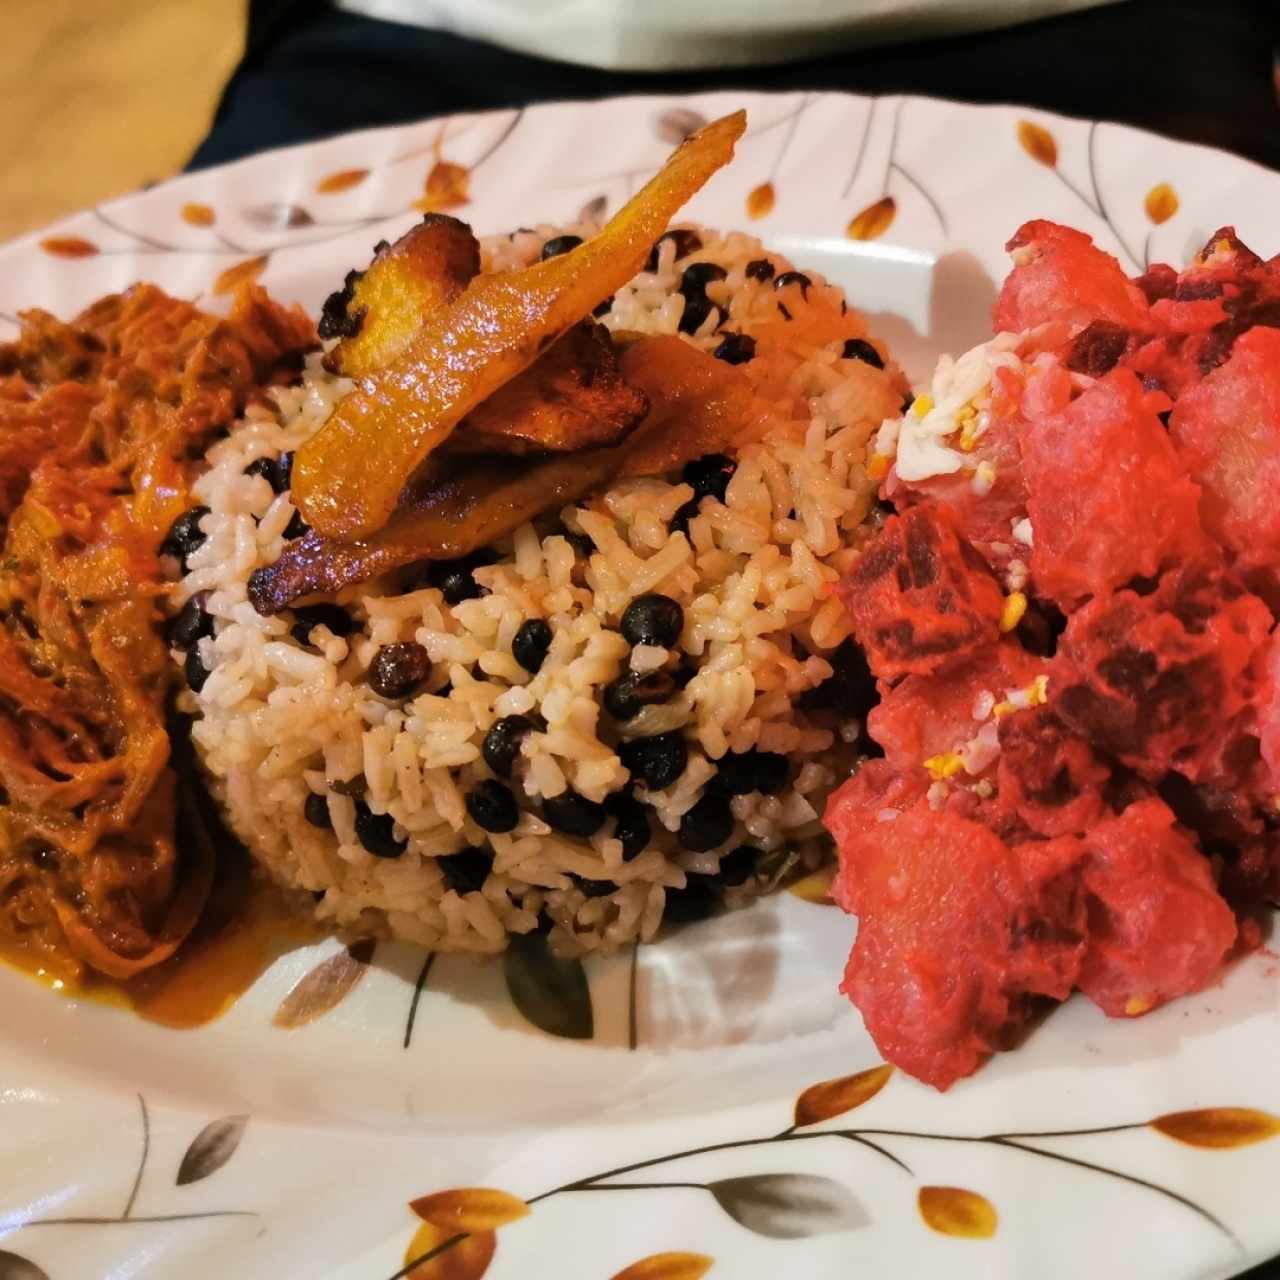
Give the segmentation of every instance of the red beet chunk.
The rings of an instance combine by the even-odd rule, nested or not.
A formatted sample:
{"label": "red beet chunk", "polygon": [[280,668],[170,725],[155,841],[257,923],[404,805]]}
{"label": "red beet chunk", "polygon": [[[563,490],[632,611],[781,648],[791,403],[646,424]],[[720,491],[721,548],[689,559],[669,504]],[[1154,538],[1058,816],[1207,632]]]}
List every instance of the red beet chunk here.
{"label": "red beet chunk", "polygon": [[1089,905],[1089,940],[1078,982],[1081,989],[1110,1016],[1136,1016],[1171,999],[1203,989],[1216,975],[1238,932],[1233,914],[1216,890],[1209,863],[1188,838],[1175,829],[1173,812],[1153,797],[1130,806],[1121,815],[1096,825],[1082,841],[1089,850],[1082,877]]}
{"label": "red beet chunk", "polygon": [[[1050,663],[1027,652],[1013,640],[1007,639],[992,645],[961,668],[938,675],[907,677],[886,693],[868,718],[868,729],[873,739],[883,748],[889,764],[905,769],[920,766],[926,759],[954,751],[978,736],[984,722],[989,724],[994,747],[996,722],[990,716],[990,705],[1004,701],[1011,691],[1028,689],[1039,675],[1049,673]],[[983,720],[974,719],[974,709],[983,694],[990,695]]]}
{"label": "red beet chunk", "polygon": [[1172,768],[1197,781],[1218,748],[1218,730],[1244,709],[1255,693],[1249,667],[1271,628],[1269,609],[1219,566],[1199,562],[1166,574],[1152,595],[1125,590],[1098,596],[1071,616],[1061,642],[1050,683],[1052,706],[1073,732],[1154,782]]}
{"label": "red beet chunk", "polygon": [[1170,433],[1190,472],[1202,488],[1201,515],[1205,528],[1247,568],[1280,566],[1280,328],[1253,328],[1236,340],[1230,360],[1180,396],[1170,420]]}
{"label": "red beet chunk", "polygon": [[1214,297],[1196,296],[1195,292],[1180,285],[1179,294],[1191,293],[1189,297],[1161,300],[1152,306],[1152,317],[1162,328],[1173,333],[1190,335],[1207,333],[1229,318],[1223,300],[1221,285],[1209,285],[1217,291]]}
{"label": "red beet chunk", "polygon": [[1280,327],[1280,275],[1271,263],[1265,264],[1236,237],[1233,227],[1222,228],[1213,235],[1195,260],[1179,274],[1164,266],[1155,266],[1139,283],[1152,301],[1153,339],[1122,358],[1144,379],[1144,385],[1161,387],[1175,400],[1227,360],[1240,336],[1258,327]]}
{"label": "red beet chunk", "polygon": [[1144,274],[1134,280],[1135,285],[1141,290],[1149,303],[1154,303],[1165,298],[1174,298],[1177,289],[1178,274],[1171,266],[1161,263],[1155,263]]}
{"label": "red beet chunk", "polygon": [[[1213,783],[1193,783],[1177,773],[1169,773],[1158,787],[1160,798],[1170,807],[1179,823],[1193,833],[1206,851],[1239,850],[1264,832],[1264,822],[1250,795],[1243,790]],[[1258,744],[1255,736],[1251,742],[1250,755],[1256,765]]]}
{"label": "red beet chunk", "polygon": [[1210,236],[1197,255],[1191,270],[1198,266],[1209,268],[1228,269],[1235,273],[1253,270],[1263,266],[1263,260],[1237,237],[1234,225],[1222,226]]}
{"label": "red beet chunk", "polygon": [[[1014,560],[1027,560],[1030,550],[1012,537],[1012,526],[1027,516],[1027,491],[1022,469],[1021,440],[1028,428],[1028,419],[1042,417],[1064,410],[1072,399],[1072,379],[1059,361],[1040,361],[1025,369],[1000,367],[992,381],[986,428],[973,444],[965,470],[906,483],[894,471],[885,492],[903,507],[927,500],[947,505],[960,534],[998,574],[1003,574]],[[995,477],[989,489],[974,489],[973,472],[983,464],[988,464]],[[1065,326],[1044,349],[1065,348],[1070,345]]]}
{"label": "red beet chunk", "polygon": [[1016,264],[1006,280],[994,308],[994,327],[998,330],[1022,331],[1052,321],[1061,321],[1083,327],[1095,321],[1107,321],[1127,329],[1146,329],[1149,325],[1147,301],[1140,289],[1128,280],[1115,257],[1095,247],[1089,235],[1045,220],[1035,220],[1024,224],[1006,245]]}
{"label": "red beet chunk", "polygon": [[1280,796],[1280,632],[1276,632],[1268,640],[1259,653],[1255,663],[1255,672],[1260,685],[1254,708],[1256,729],[1260,744],[1261,766],[1259,771],[1264,780],[1260,788],[1265,798]]}
{"label": "red beet chunk", "polygon": [[[1273,902],[1280,898],[1280,832],[1267,832],[1263,835],[1247,839],[1240,843],[1234,851],[1234,856],[1224,864],[1221,891],[1227,901],[1247,911],[1264,902]],[[1240,926],[1241,942],[1247,945],[1252,941],[1246,932],[1251,921],[1247,916]]]}
{"label": "red beet chunk", "polygon": [[[856,772],[829,796],[823,820],[839,848],[858,838],[891,810],[898,816],[910,809],[927,793],[929,777],[921,768],[904,770],[894,766],[886,759],[874,759],[862,764]],[[833,888],[833,896],[847,911],[854,909],[837,895],[842,882],[837,881]]]}
{"label": "red beet chunk", "polygon": [[992,487],[985,492],[974,491],[972,470],[966,469],[958,472],[933,476],[907,485],[893,472],[886,492],[902,507],[923,501],[941,502],[948,507],[959,533],[998,572],[1005,570],[1010,560],[1027,549],[1011,541],[1011,525],[1026,515],[1026,493],[1021,474],[1019,438],[1023,424],[1021,403],[1026,389],[1021,374],[1003,367],[993,381],[988,425],[967,458],[972,469],[988,462],[996,475]]}
{"label": "red beet chunk", "polygon": [[916,507],[889,519],[847,573],[837,589],[875,676],[889,681],[908,674],[929,674],[960,662],[998,637],[998,621],[1002,607],[1002,593],[993,575],[956,533],[952,517],[942,507]]}
{"label": "red beet chunk", "polygon": [[[896,819],[881,817],[845,833],[835,893],[838,901],[859,916],[859,928],[842,987],[860,1010],[877,1047],[887,1060],[942,1090],[972,1071],[996,1048],[1002,1032],[1025,1017],[1028,992],[1064,998],[1071,989],[1084,945],[1085,915],[1082,899],[1072,889],[1068,872],[1074,851],[1040,846],[1058,858],[1025,869],[998,836],[976,823],[932,809],[920,802]],[[1045,892],[1048,881],[1064,881],[1054,892]]]}
{"label": "red beet chunk", "polygon": [[1188,478],[1158,418],[1146,402],[1138,380],[1129,370],[1117,370],[1093,385],[1061,411],[1028,424],[1022,439],[1022,472],[1028,491],[1028,509],[1034,534],[1031,568],[1037,591],[1065,607],[1136,578],[1155,576],[1168,561],[1193,549],[1203,539],[1197,518],[1198,490]]}
{"label": "red beet chunk", "polygon": [[1076,334],[1069,344],[1063,363],[1067,369],[1094,377],[1100,377],[1111,371],[1125,354],[1130,342],[1131,332],[1122,326],[1106,320],[1099,320],[1091,323]]}
{"label": "red beet chunk", "polygon": [[1072,733],[1050,707],[1037,707],[1004,717],[999,728],[1000,753],[997,775],[998,808],[1037,837],[1053,837],[1082,834],[1104,815],[1103,791],[1111,771],[1083,739]]}

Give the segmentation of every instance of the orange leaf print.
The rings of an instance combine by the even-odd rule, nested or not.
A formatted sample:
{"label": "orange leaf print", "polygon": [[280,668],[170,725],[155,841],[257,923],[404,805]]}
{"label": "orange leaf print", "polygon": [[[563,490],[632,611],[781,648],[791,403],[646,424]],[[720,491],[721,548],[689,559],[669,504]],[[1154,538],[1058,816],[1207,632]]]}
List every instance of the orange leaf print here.
{"label": "orange leaf print", "polygon": [[95,244],[85,239],[77,237],[51,237],[40,241],[40,249],[53,256],[67,258],[81,258],[95,255],[100,251]]}
{"label": "orange leaf print", "polygon": [[216,220],[215,210],[207,203],[187,203],[182,206],[180,213],[183,220],[192,225],[202,227],[212,226]]}
{"label": "orange leaf print", "polygon": [[409,1207],[418,1217],[450,1233],[491,1231],[525,1216],[530,1212],[528,1205],[519,1198],[500,1190],[489,1188],[463,1188],[448,1190],[414,1200]]}
{"label": "orange leaf print", "polygon": [[797,1128],[814,1124],[843,1114],[860,1106],[875,1096],[887,1083],[894,1070],[887,1063],[846,1077],[830,1080],[810,1086],[800,1095],[795,1104],[794,1121]]}
{"label": "orange leaf print", "polygon": [[777,198],[773,182],[767,181],[755,187],[748,195],[746,201],[746,208],[747,216],[753,219],[758,219],[767,216],[773,209]]}
{"label": "orange leaf print", "polygon": [[804,876],[787,886],[789,892],[807,902],[825,906],[834,905],[830,892],[834,876],[835,869],[834,864],[819,869]]}
{"label": "orange leaf print", "polygon": [[466,203],[469,197],[469,171],[463,166],[442,159],[437,161],[427,176],[423,197],[412,203],[421,212],[432,212]]}
{"label": "orange leaf print", "polygon": [[863,210],[850,221],[847,228],[847,235],[856,240],[872,240],[882,235],[892,223],[896,214],[896,202],[892,196],[886,195]]}
{"label": "orange leaf print", "polygon": [[[413,1237],[404,1255],[405,1280],[480,1280],[487,1270],[496,1250],[496,1235],[491,1231],[466,1234],[442,1229],[432,1223],[423,1223]],[[424,1260],[410,1268],[415,1259]]]}
{"label": "orange leaf print", "polygon": [[369,170],[362,168],[353,168],[334,172],[321,179],[316,185],[315,191],[319,194],[334,194],[346,191],[362,183],[369,176]]}
{"label": "orange leaf print", "polygon": [[1159,183],[1148,192],[1144,202],[1144,206],[1147,216],[1153,224],[1160,225],[1175,215],[1179,207],[1179,199],[1173,187],[1167,183]]}
{"label": "orange leaf print", "polygon": [[232,292],[241,285],[255,280],[265,268],[269,260],[269,254],[265,254],[239,262],[220,273],[212,285],[212,292],[216,295]]}
{"label": "orange leaf print", "polygon": [[1263,1111],[1246,1108],[1224,1107],[1185,1111],[1163,1115],[1150,1122],[1151,1127],[1168,1137],[1197,1148],[1222,1150],[1237,1148],[1268,1140],[1280,1134],[1280,1118]]}
{"label": "orange leaf print", "polygon": [[614,1276],[611,1280],[700,1280],[714,1264],[714,1260],[706,1255],[683,1252],[664,1252],[646,1257],[632,1264]]}
{"label": "orange leaf print", "polygon": [[1044,127],[1031,121],[1020,120],[1017,127],[1017,135],[1019,143],[1027,154],[1039,163],[1051,168],[1056,168],[1058,157],[1057,144],[1051,133]]}
{"label": "orange leaf print", "polygon": [[940,1234],[961,1238],[984,1239],[992,1237],[996,1232],[998,1221],[996,1210],[989,1200],[978,1193],[961,1188],[941,1186],[926,1186],[919,1189],[917,1200],[919,1212],[926,1225]]}

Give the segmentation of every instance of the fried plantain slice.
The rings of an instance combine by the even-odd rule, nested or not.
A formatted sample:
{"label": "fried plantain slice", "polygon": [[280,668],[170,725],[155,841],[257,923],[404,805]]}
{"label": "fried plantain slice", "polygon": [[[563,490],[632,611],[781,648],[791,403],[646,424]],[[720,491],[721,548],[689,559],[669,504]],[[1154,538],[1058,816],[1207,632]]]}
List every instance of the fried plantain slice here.
{"label": "fried plantain slice", "polygon": [[675,336],[642,337],[624,350],[621,361],[649,395],[650,409],[643,423],[617,445],[536,459],[439,457],[432,476],[421,481],[421,494],[403,501],[387,524],[368,538],[352,542],[326,538],[313,529],[291,542],[273,565],[257,570],[249,580],[249,598],[260,614],[276,614],[301,596],[337,590],[418,561],[457,558],[492,543],[543,512],[559,508],[607,485],[618,476],[673,472],[694,458],[735,445],[763,429],[764,413],[742,371],[718,361]]}
{"label": "fried plantain slice", "polygon": [[651,409],[644,425],[627,441],[630,445],[621,473],[628,476],[657,475],[678,469],[688,461],[758,437],[767,426],[768,410],[755,395],[750,382],[742,370],[712,357],[672,334],[632,340],[619,353],[619,371],[628,384],[646,396]]}
{"label": "fried plantain slice", "polygon": [[620,469],[626,444],[536,460],[492,457],[454,460],[447,473],[421,496],[398,507],[390,521],[366,540],[346,541],[326,538],[313,529],[290,543],[275,564],[255,571],[248,583],[249,598],[260,614],[276,614],[301,596],[334,591],[421,560],[456,558],[498,539],[546,509],[568,503],[607,482]]}
{"label": "fried plantain slice", "polygon": [[653,243],[679,208],[732,156],[734,145],[745,129],[745,113],[738,112],[709,125],[681,145],[660,172],[597,235],[565,254],[517,271],[478,276],[452,304],[423,324],[394,363],[367,376],[336,408],[323,428],[297,452],[293,474],[294,499],[307,522],[323,536],[350,539],[366,538],[386,523],[411,475],[475,407],[528,366],[562,333],[584,317],[641,269]]}
{"label": "fried plantain slice", "polygon": [[572,328],[529,367],[470,412],[444,446],[452,454],[496,454],[519,455],[576,451],[615,443],[645,416],[649,403],[646,396],[622,379],[608,329],[586,320]]}
{"label": "fried plantain slice", "polygon": [[427,319],[452,304],[479,271],[479,245],[468,224],[445,214],[430,213],[392,244],[380,244],[369,267],[363,273],[350,272],[342,290],[330,295],[322,308],[321,336],[342,338],[323,360],[328,371],[350,378],[360,378],[393,362]]}

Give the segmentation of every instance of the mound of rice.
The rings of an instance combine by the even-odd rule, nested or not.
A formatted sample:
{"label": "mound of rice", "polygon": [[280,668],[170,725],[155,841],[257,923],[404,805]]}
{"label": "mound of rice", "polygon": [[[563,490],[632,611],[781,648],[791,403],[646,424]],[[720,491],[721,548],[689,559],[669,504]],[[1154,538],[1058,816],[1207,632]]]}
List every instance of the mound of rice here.
{"label": "mound of rice", "polygon": [[[874,489],[863,468],[869,436],[901,407],[906,382],[892,364],[842,357],[847,338],[866,339],[865,322],[819,276],[785,276],[793,267],[746,235],[699,231],[701,246],[678,261],[673,239],[660,240],[657,266],[618,292],[603,322],[619,332],[676,333],[685,308],[680,274],[696,261],[721,265],[726,277],[705,289],[714,306],[689,341],[714,352],[729,332],[755,337],[755,357],[740,366],[777,416],[766,436],[741,448],[723,502],[705,497],[683,533],[671,523],[695,495],[679,476],[630,480],[518,530],[473,577],[485,593],[452,606],[418,574],[395,575],[333,596],[354,624],[345,638],[319,626],[301,644],[291,614],[261,617],[245,597],[249,574],[279,556],[295,508],[248,465],[293,449],[314,433],[347,386],[311,361],[299,386],[275,392],[275,406],[256,405],[209,454],[195,497],[209,508],[176,603],[202,592],[216,632],[198,643],[209,676],[198,693],[183,693],[197,749],[232,827],[278,881],[313,893],[317,917],[348,934],[391,934],[440,950],[500,952],[510,934],[545,929],[560,953],[608,951],[655,934],[665,916],[689,918],[690,875],[704,902],[709,887],[732,905],[770,886],[782,867],[819,864],[830,849],[819,819],[829,789],[846,774],[857,727],[798,710],[797,698],[832,677],[831,655],[848,634],[842,608],[829,591],[861,537]],[[611,818],[588,840],[559,834],[541,817],[541,801],[570,789],[598,803],[630,785],[618,744],[676,730],[688,741],[688,767],[665,791],[634,786],[652,831],[645,848],[626,859]],[[681,848],[679,824],[716,778],[718,759],[754,748],[788,756],[789,777],[781,791],[733,796],[734,834],[711,852]],[[508,835],[483,832],[467,814],[465,795],[491,774],[480,751],[494,721],[515,713],[533,720],[508,784],[520,805],[519,823]],[[371,692],[366,673],[381,645],[416,640],[430,653],[431,675],[416,696],[394,703]],[[680,665],[687,682],[669,700],[619,724],[601,707],[604,688],[622,674]],[[660,592],[684,606],[684,627],[675,650],[627,643],[617,626],[628,601],[645,592]],[[545,227],[491,240],[482,247],[484,271],[532,262],[549,236],[594,229]],[[553,634],[544,664],[532,677],[512,656],[512,640],[523,621],[545,618]],[[357,806],[394,819],[399,856],[373,856],[356,835]],[[479,886],[451,886],[438,859],[468,848],[493,858]],[[723,856],[746,844],[761,852],[753,875],[715,878]],[[308,820],[303,808],[310,795],[325,796],[331,831]]]}

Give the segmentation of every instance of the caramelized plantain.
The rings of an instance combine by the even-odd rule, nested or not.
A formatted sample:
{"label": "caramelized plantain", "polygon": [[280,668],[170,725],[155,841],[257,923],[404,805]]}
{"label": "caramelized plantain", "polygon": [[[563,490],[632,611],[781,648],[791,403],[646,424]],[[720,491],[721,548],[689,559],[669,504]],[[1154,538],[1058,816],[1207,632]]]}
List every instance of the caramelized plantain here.
{"label": "caramelized plantain", "polygon": [[759,436],[764,429],[767,411],[754,394],[747,376],[738,368],[712,357],[674,335],[641,338],[624,346],[619,355],[619,370],[627,383],[645,395],[651,408],[643,428],[631,437],[622,474],[629,476],[654,475],[676,470],[689,461]]}
{"label": "caramelized plantain", "polygon": [[345,335],[323,360],[329,371],[351,378],[359,378],[393,362],[426,320],[452,303],[479,271],[479,245],[467,224],[446,214],[430,213],[418,224],[391,245],[382,244],[364,273],[351,273],[343,290],[328,297],[323,308],[322,336]]}
{"label": "caramelized plantain", "polygon": [[313,529],[290,543],[274,565],[256,571],[249,579],[249,598],[260,614],[275,614],[303,595],[335,591],[419,560],[457,558],[498,539],[547,509],[568,503],[607,482],[621,468],[626,444],[553,456],[534,461],[509,458],[459,459],[420,497],[399,506],[390,521],[366,540],[346,541],[325,538]]}
{"label": "caramelized plantain", "polygon": [[629,386],[621,376],[608,329],[586,320],[572,328],[529,367],[475,408],[460,424],[445,446],[451,454],[525,454],[574,451],[616,443],[645,415],[649,402],[644,393]]}
{"label": "caramelized plantain", "polygon": [[314,529],[290,543],[274,564],[254,573],[249,582],[250,601],[262,614],[275,614],[303,595],[334,591],[417,561],[456,558],[492,543],[543,512],[553,510],[605,486],[618,476],[673,472],[694,458],[732,446],[763,427],[762,413],[744,374],[675,337],[640,338],[622,353],[622,366],[647,392],[652,405],[645,421],[618,445],[532,460],[509,458],[440,458],[431,476],[420,481],[422,496],[402,502],[387,525],[363,541],[325,539]]}
{"label": "caramelized plantain", "polygon": [[745,128],[745,113],[739,112],[708,125],[680,146],[661,171],[594,237],[566,253],[518,271],[478,276],[452,304],[426,321],[393,364],[370,375],[340,402],[324,427],[297,452],[293,474],[293,497],[307,522],[323,536],[364,539],[388,521],[409,478],[470,411],[532,363],[546,347],[640,270],[654,242],[678,209],[732,156],[734,144]]}

